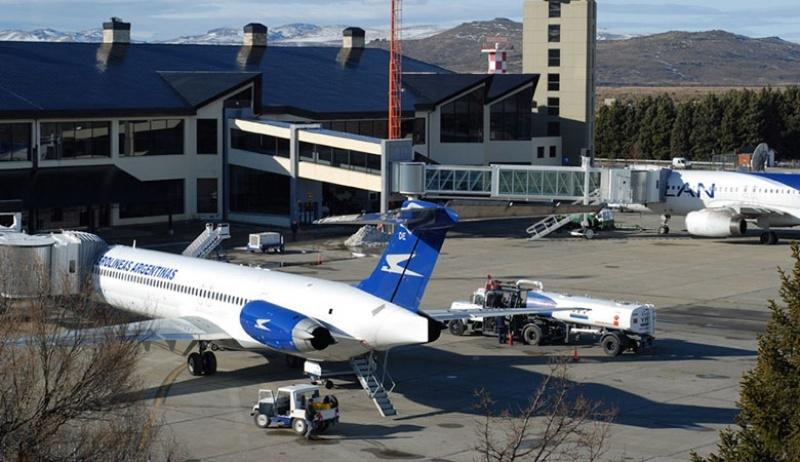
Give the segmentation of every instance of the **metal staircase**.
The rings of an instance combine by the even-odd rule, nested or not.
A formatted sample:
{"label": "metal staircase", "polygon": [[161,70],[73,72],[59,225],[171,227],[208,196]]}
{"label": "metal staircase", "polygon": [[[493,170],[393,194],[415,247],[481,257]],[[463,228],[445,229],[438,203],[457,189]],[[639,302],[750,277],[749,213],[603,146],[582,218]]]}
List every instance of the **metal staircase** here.
{"label": "metal staircase", "polygon": [[[358,379],[365,391],[367,391],[380,413],[384,417],[396,416],[397,412],[388,396],[393,391],[396,385],[389,375],[387,370],[388,352],[381,368],[374,356],[374,352],[368,355],[352,359],[351,362],[352,367]],[[388,391],[384,384],[387,378],[391,385]],[[378,376],[379,369],[382,369],[380,379]]]}
{"label": "metal staircase", "polygon": [[195,258],[203,259],[209,255],[225,240],[230,238],[230,225],[226,223],[216,225],[208,223],[205,230],[182,252],[182,255]]}
{"label": "metal staircase", "polygon": [[[528,240],[533,241],[541,239],[564,227],[566,224],[570,223],[575,214],[559,215],[554,214],[547,217],[529,227],[526,231],[529,235]],[[589,201],[588,205],[595,205],[600,204],[600,190],[598,189],[589,194]],[[582,199],[573,203],[575,205],[583,203]]]}

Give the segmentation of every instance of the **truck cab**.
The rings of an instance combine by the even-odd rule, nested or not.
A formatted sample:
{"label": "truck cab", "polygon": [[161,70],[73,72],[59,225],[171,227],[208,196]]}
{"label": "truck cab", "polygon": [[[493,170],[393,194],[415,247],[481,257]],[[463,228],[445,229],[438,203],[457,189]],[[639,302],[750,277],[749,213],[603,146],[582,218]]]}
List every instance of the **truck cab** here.
{"label": "truck cab", "polygon": [[272,425],[282,428],[291,428],[300,435],[308,436],[313,432],[323,432],[330,426],[338,423],[339,417],[338,401],[332,395],[321,397],[319,386],[306,384],[281,387],[275,393],[271,390],[259,390],[257,403],[253,406],[251,413],[257,426],[261,428],[267,428]]}

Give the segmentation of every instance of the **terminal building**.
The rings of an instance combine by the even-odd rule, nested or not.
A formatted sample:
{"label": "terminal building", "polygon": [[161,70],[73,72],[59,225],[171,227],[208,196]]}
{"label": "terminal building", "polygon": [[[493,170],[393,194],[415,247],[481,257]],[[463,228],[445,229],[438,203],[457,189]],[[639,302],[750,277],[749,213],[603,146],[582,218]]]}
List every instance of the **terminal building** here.
{"label": "terminal building", "polygon": [[[393,163],[402,162],[471,166],[504,165],[562,165],[562,137],[539,129],[543,115],[532,109],[540,85],[538,73],[507,75],[458,74],[412,59],[404,58],[403,140],[387,141],[388,52],[366,47],[363,29],[344,29],[341,47],[269,47],[265,25],[247,24],[242,46],[185,45],[130,43],[130,24],[116,19],[104,24],[104,43],[0,42],[0,187],[0,199],[20,204],[28,231],[104,227],[196,219],[287,226],[292,218],[307,222],[328,214],[384,210],[401,197],[393,193]],[[468,187],[485,190],[480,177]]]}

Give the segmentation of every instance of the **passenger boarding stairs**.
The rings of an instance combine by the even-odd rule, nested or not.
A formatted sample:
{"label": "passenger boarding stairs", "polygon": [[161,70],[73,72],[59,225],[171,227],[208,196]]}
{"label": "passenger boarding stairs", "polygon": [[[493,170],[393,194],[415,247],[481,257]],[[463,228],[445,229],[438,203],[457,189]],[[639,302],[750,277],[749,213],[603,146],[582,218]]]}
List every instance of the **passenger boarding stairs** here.
{"label": "passenger boarding stairs", "polygon": [[225,240],[230,239],[230,225],[226,223],[216,225],[208,223],[205,230],[182,252],[182,255],[195,258],[203,259],[209,255]]}
{"label": "passenger boarding stairs", "polygon": [[[533,241],[541,239],[557,231],[572,221],[575,214],[560,215],[555,214],[547,217],[529,227],[526,231],[529,235],[528,241]],[[595,205],[600,204],[600,190],[598,189],[589,194],[589,205]],[[576,205],[582,203],[582,199],[573,203]]]}
{"label": "passenger boarding stairs", "polygon": [[[388,358],[388,352],[385,357],[384,364],[381,366],[375,357],[375,352],[368,355],[352,359],[351,362],[352,367],[359,381],[364,389],[369,395],[375,404],[378,410],[383,417],[395,416],[397,412],[388,395],[394,390],[395,384],[389,375],[387,370]],[[388,391],[384,384],[387,378],[391,385]]]}

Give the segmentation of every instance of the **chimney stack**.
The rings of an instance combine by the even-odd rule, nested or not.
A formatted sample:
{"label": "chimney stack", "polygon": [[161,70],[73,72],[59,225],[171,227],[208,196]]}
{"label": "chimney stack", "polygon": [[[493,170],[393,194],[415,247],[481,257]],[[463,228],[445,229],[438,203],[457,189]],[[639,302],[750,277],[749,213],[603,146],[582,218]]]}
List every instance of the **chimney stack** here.
{"label": "chimney stack", "polygon": [[110,22],[103,22],[103,44],[130,44],[130,36],[131,24],[124,22],[118,17],[112,17]]}
{"label": "chimney stack", "polygon": [[363,49],[365,46],[365,32],[363,29],[356,27],[350,27],[343,30],[343,48],[350,49]]}
{"label": "chimney stack", "polygon": [[244,28],[244,46],[249,47],[267,47],[267,34],[268,30],[267,27],[259,23],[249,23]]}

